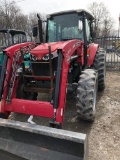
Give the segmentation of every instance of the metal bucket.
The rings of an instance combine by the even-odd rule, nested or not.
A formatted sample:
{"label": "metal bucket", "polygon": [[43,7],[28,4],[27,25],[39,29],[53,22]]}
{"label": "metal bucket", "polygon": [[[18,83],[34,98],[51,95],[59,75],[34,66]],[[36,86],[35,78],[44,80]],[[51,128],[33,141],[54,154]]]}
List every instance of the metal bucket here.
{"label": "metal bucket", "polygon": [[0,159],[8,160],[26,160],[24,159],[33,160],[87,160],[88,153],[87,149],[88,147],[87,140],[87,136],[84,134],[58,129],[48,127],[32,124],[15,121],[3,119],[0,118]]}

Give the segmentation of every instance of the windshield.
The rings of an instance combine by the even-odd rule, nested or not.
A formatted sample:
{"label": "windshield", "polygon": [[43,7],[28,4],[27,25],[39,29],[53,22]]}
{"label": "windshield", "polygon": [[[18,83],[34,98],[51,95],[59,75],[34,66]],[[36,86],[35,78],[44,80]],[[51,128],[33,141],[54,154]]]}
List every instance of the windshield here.
{"label": "windshield", "polygon": [[80,19],[80,15],[79,17],[78,14],[74,13],[70,14],[55,16],[48,20],[48,34],[47,41],[49,42],[53,42],[65,40],[74,39],[78,39],[83,40],[83,30],[79,31],[78,27],[78,23]]}

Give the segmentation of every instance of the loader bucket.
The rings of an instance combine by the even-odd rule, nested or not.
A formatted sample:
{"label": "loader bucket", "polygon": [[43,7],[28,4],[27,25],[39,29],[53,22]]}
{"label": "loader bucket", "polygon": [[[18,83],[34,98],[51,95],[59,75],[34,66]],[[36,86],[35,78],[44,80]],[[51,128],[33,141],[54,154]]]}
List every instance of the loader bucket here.
{"label": "loader bucket", "polygon": [[87,160],[87,147],[88,149],[87,140],[87,136],[84,134],[58,129],[48,127],[32,124],[21,122],[3,119],[0,118],[0,159],[7,160],[37,160]]}

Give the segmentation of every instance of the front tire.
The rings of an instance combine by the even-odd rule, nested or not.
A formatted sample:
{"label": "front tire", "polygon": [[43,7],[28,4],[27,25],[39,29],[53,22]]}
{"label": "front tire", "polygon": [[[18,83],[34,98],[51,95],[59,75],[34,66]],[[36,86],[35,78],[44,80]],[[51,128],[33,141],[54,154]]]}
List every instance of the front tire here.
{"label": "front tire", "polygon": [[88,69],[84,70],[80,76],[80,79],[78,83],[77,92],[77,104],[76,102],[77,110],[77,114],[79,119],[90,121],[93,121],[95,117],[96,107],[97,94],[98,86],[98,74],[95,70],[91,69]]}

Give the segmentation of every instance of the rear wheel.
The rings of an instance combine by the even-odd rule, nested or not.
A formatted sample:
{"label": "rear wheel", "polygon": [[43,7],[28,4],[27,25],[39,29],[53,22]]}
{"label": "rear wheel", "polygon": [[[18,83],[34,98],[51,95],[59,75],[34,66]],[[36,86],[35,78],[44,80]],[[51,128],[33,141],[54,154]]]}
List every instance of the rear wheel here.
{"label": "rear wheel", "polygon": [[91,69],[88,69],[84,70],[80,76],[80,79],[78,83],[77,92],[77,104],[76,102],[77,110],[78,118],[79,118],[84,120],[93,121],[95,117],[96,105],[97,94],[98,80],[98,74],[95,70]]}
{"label": "rear wheel", "polygon": [[101,91],[105,88],[105,84],[106,72],[106,53],[104,49],[100,48],[96,54],[93,65],[93,68],[97,70],[98,72],[98,90]]}

